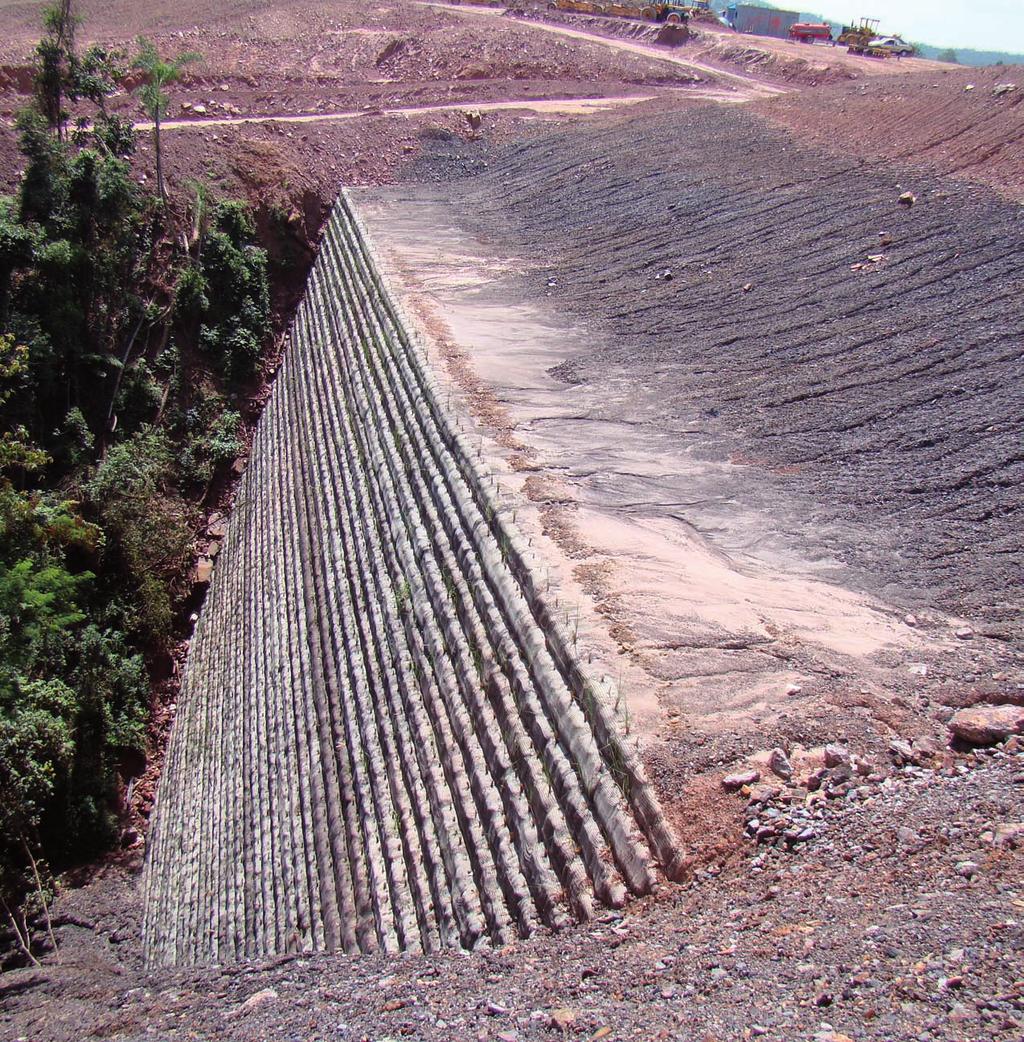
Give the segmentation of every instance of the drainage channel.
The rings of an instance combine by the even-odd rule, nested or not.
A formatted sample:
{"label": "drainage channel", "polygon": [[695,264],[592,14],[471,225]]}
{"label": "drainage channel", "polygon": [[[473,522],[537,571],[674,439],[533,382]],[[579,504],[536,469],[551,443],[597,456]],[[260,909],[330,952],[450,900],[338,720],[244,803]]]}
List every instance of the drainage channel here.
{"label": "drainage channel", "polygon": [[258,430],[205,606],[197,625],[150,832],[144,883],[144,945],[150,966],[227,962],[295,951],[393,952],[507,942],[542,927],[557,928],[650,891],[658,876],[679,877],[683,858],[631,745],[616,728],[610,689],[589,676],[573,650],[573,639],[540,587],[532,556],[447,407],[378,270],[370,244],[348,198],[337,203],[292,329],[291,343]]}

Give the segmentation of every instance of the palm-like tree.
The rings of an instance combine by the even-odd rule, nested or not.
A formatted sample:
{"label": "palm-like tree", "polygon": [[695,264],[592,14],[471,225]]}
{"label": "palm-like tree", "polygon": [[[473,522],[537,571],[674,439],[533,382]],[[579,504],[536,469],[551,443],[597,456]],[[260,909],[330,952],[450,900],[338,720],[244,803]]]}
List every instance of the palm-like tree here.
{"label": "palm-like tree", "polygon": [[201,55],[195,52],[185,52],[172,59],[166,60],[161,57],[155,45],[145,37],[138,37],[139,52],[132,65],[144,74],[145,80],[139,89],[139,95],[147,113],[153,121],[156,163],[156,173],[158,189],[161,200],[166,204],[166,194],[163,175],[161,144],[161,120],[167,111],[170,99],[165,91],[166,87],[180,78],[186,66],[201,59]]}

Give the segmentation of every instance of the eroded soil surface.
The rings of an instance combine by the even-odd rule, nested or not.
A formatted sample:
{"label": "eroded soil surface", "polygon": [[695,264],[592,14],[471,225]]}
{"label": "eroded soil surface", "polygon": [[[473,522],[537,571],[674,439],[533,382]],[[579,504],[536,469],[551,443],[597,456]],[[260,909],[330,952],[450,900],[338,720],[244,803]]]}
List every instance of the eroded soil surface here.
{"label": "eroded soil surface", "polygon": [[[452,1039],[748,1038],[832,1040],[1020,1038],[1022,1027],[1021,752],[947,753],[945,723],[956,706],[1021,699],[1020,620],[1021,213],[1021,70],[971,72],[849,58],[826,48],[732,37],[706,28],[668,62],[637,34],[576,18],[571,28],[636,40],[636,51],[531,27],[525,20],[397,2],[376,7],[297,0],[166,5],[84,2],[85,38],[128,46],[143,31],[169,53],[194,48],[206,56],[176,92],[167,165],[173,190],[198,174],[261,205],[262,222],[287,221],[300,247],[273,259],[295,290],[338,184],[402,183],[401,194],[444,211],[479,300],[534,302],[558,335],[546,346],[536,339],[538,312],[508,312],[537,350],[510,374],[501,355],[472,357],[474,329],[437,310],[438,287],[420,283],[454,390],[545,550],[570,609],[583,604],[580,641],[617,676],[644,724],[644,755],[692,858],[693,881],[592,925],[496,951],[401,959],[306,957],[195,974],[143,975],[139,947],[138,846],[62,897],[55,911],[62,958],[0,979],[0,1032],[5,1038]],[[36,5],[0,2],[0,117],[7,122],[31,89],[24,64],[39,31]],[[870,766],[813,791],[824,742],[845,738]],[[609,97],[653,98],[597,115],[531,103]],[[9,191],[20,172],[11,126],[0,127],[0,182]],[[772,788],[724,792],[721,774],[750,765]],[[797,771],[788,787],[766,770],[768,749],[788,749]],[[934,755],[893,752],[892,738],[936,738]],[[244,124],[245,116],[316,116],[331,120]],[[753,104],[699,107],[739,95]],[[115,105],[141,120],[134,97]],[[152,153],[141,136],[139,176]],[[514,99],[524,110],[487,109]]]}
{"label": "eroded soil surface", "polygon": [[659,432],[686,431],[693,454],[743,465],[757,489],[770,486],[791,530],[821,558],[840,563],[869,587],[907,605],[967,614],[999,640],[1019,640],[1021,465],[1017,434],[1022,379],[1020,210],[981,188],[850,159],[829,158],[801,147],[747,111],[709,106],[684,114],[615,120],[585,133],[543,137],[489,158],[491,172],[463,181],[451,207],[480,235],[526,256],[534,265],[522,276],[534,296],[551,300],[596,336],[554,372],[570,388],[583,383],[613,388],[636,420]]}

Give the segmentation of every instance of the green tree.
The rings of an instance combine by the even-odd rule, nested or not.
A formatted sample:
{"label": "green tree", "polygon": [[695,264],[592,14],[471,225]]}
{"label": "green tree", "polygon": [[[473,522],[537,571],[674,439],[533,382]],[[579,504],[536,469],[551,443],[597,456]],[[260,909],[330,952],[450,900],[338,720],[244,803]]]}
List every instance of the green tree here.
{"label": "green tree", "polygon": [[167,109],[166,88],[197,55],[163,61],[146,40],[135,64],[146,76],[141,92],[157,128],[158,191],[141,189],[130,165],[136,139],[130,122],[106,111],[106,100],[122,76],[122,56],[96,47],[76,53],[73,0],[54,0],[36,57],[36,97],[17,122],[24,172],[15,195],[0,198],[0,913],[30,960],[33,917],[45,913],[54,871],[97,855],[114,840],[119,776],[128,749],[142,751],[148,684],[141,648],[158,658],[165,653],[194,551],[195,503],[242,448],[245,434],[236,399],[271,331],[267,255],[256,246],[253,216],[242,203],[212,200],[206,185],[194,185],[195,201],[184,220],[161,205],[165,190],[158,129]]}
{"label": "green tree", "polygon": [[117,612],[97,587],[92,572],[72,568],[69,558],[95,550],[98,530],[83,521],[70,505],[40,495],[17,492],[8,482],[0,481],[0,838],[0,900],[8,922],[27,957],[33,959],[28,924],[34,912],[45,912],[50,888],[44,856],[62,863],[96,852],[112,838],[116,769],[125,749],[142,749],[147,685],[142,659],[128,647],[117,623]]}
{"label": "green tree", "polygon": [[958,59],[957,52],[950,47],[939,52],[936,57],[936,60],[947,63],[958,64]]}
{"label": "green tree", "polygon": [[36,48],[37,64],[35,79],[35,91],[40,110],[52,131],[59,137],[63,135],[67,117],[64,105],[65,97],[74,99],[77,60],[75,38],[78,21],[73,11],[72,0],[61,0],[44,10],[45,35]]}
{"label": "green tree", "polygon": [[138,37],[139,52],[134,60],[134,67],[142,72],[146,78],[139,90],[139,94],[147,113],[153,121],[157,186],[161,200],[166,203],[166,194],[162,162],[161,121],[167,111],[170,99],[164,89],[180,79],[186,66],[201,59],[201,55],[195,52],[185,52],[170,60],[163,59],[152,42],[144,37]]}

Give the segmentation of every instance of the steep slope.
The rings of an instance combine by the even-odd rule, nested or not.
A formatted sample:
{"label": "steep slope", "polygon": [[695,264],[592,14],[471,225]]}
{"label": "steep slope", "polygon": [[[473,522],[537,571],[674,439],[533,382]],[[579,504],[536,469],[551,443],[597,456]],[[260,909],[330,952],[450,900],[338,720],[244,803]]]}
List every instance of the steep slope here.
{"label": "steep slope", "polygon": [[568,384],[613,388],[653,433],[678,431],[685,451],[744,467],[745,499],[761,495],[818,559],[842,562],[870,592],[893,592],[905,605],[934,606],[986,622],[998,633],[1019,639],[1021,468],[1019,434],[1024,368],[1019,348],[1022,333],[1020,209],[984,188],[914,170],[814,153],[746,109],[707,106],[682,114],[620,118],[588,133],[550,134],[491,156],[487,172],[452,186],[450,210],[479,235],[536,262],[528,277],[531,292],[550,299],[594,333],[590,345],[556,370]]}
{"label": "steep slope", "polygon": [[630,746],[617,735],[605,691],[588,679],[530,571],[530,551],[512,530],[467,444],[450,422],[380,282],[353,216],[343,200],[335,212],[264,416],[191,652],[148,845],[144,942],[152,964],[226,961],[294,950],[392,951],[497,942],[589,917],[594,901],[614,908],[655,884],[651,853],[670,876],[679,875],[681,858]]}

